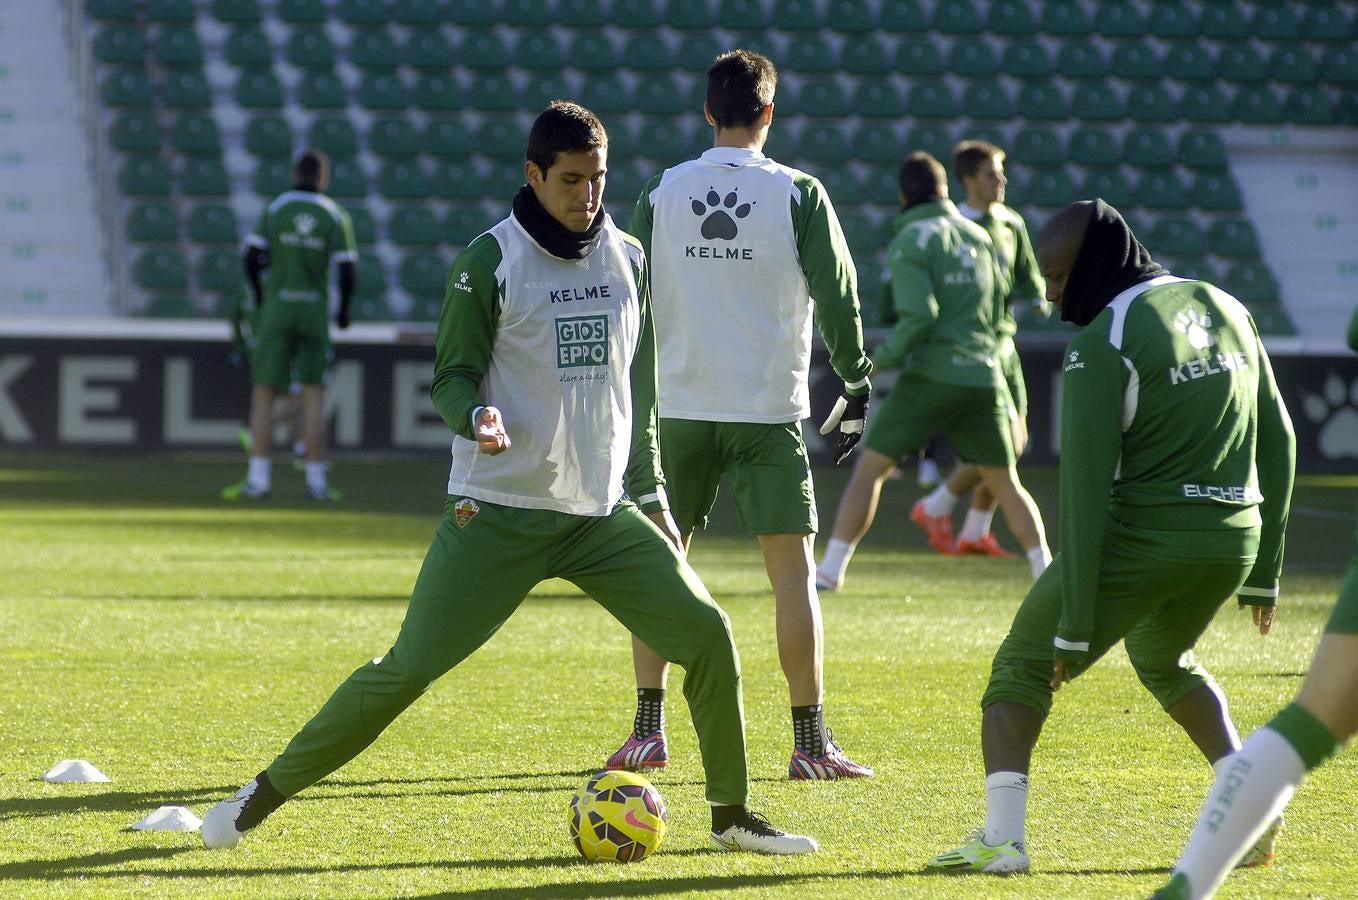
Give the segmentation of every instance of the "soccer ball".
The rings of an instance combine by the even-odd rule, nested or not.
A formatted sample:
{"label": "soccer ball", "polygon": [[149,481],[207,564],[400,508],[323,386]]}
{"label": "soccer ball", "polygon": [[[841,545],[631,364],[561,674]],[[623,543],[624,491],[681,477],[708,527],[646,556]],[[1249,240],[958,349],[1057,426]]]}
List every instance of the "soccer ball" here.
{"label": "soccer ball", "polygon": [[605,770],[592,775],[571,799],[568,810],[568,821],[571,836],[578,851],[589,862],[601,861],[636,862],[658,849],[665,833],[667,816],[661,795],[644,777],[631,772]]}

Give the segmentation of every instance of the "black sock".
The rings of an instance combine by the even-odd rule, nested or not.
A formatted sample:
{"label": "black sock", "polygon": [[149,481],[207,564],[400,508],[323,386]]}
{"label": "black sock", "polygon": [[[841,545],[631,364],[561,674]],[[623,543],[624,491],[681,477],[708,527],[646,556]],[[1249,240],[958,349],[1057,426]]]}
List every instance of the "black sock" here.
{"label": "black sock", "polygon": [[256,826],[281,805],[286,800],[270,782],[265,770],[256,776],[257,787],[245,804],[235,823],[237,829],[242,832],[246,831]]}
{"label": "black sock", "polygon": [[634,734],[643,739],[657,731],[663,731],[664,717],[663,706],[665,690],[661,689],[637,688],[637,708],[634,723]]}
{"label": "black sock", "polygon": [[711,809],[712,819],[712,833],[719,834],[735,824],[742,822],[747,818],[748,814],[745,805],[713,805]]}
{"label": "black sock", "polygon": [[826,750],[826,734],[823,715],[823,705],[817,704],[806,706],[795,706],[791,708],[794,733],[794,744],[796,749],[809,756],[816,757],[823,755]]}

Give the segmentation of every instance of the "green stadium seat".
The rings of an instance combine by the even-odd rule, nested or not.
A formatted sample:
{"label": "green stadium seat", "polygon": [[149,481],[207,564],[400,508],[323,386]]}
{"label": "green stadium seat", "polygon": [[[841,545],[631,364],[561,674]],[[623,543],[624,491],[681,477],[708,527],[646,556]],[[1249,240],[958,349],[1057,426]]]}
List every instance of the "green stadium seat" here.
{"label": "green stadium seat", "polygon": [[196,32],[190,28],[163,28],[155,43],[155,58],[162,66],[200,66],[203,62],[203,51]]}
{"label": "green stadium seat", "polygon": [[1257,5],[1251,24],[1251,32],[1255,37],[1268,41],[1297,41],[1301,36],[1301,22],[1294,11],[1284,4],[1261,3]]}
{"label": "green stadium seat", "polygon": [[849,51],[842,55],[841,64],[844,71],[853,75],[885,75],[892,70],[890,57],[886,43],[875,35],[855,35],[851,44],[846,45]]}
{"label": "green stadium seat", "polygon": [[[809,116],[843,117],[849,113],[849,104],[840,85],[835,81],[827,79],[806,79],[793,105],[794,110]],[[925,116],[924,112],[916,110],[916,116]]]}
{"label": "green stadium seat", "polygon": [[382,296],[356,296],[351,307],[351,320],[355,322],[383,322],[394,321],[395,317]]}
{"label": "green stadium seat", "polygon": [[1134,127],[1127,132],[1123,140],[1123,159],[1130,164],[1139,168],[1159,169],[1172,167],[1177,160],[1177,154],[1167,135],[1161,130],[1143,127]]}
{"label": "green stadium seat", "polygon": [[1166,56],[1166,74],[1175,80],[1187,82],[1214,82],[1217,76],[1217,61],[1215,55],[1208,46],[1189,42],[1176,42],[1170,46]]}
{"label": "green stadium seat", "polygon": [[1308,4],[1304,22],[1304,31],[1306,38],[1313,41],[1338,43],[1350,41],[1354,35],[1354,22],[1343,9],[1323,3]]}
{"label": "green stadium seat", "polygon": [[240,291],[244,282],[243,266],[240,258],[234,253],[222,251],[210,251],[203,254],[196,268],[196,279],[199,289],[203,291],[227,293]]}
{"label": "green stadium seat", "polygon": [[905,155],[903,142],[893,126],[880,124],[864,124],[859,127],[854,136],[852,144],[855,158],[867,162],[897,162]]}
{"label": "green stadium seat", "polygon": [[140,243],[151,242],[173,242],[179,239],[178,224],[173,210],[169,205],[162,203],[143,203],[133,207],[127,222],[127,232],[129,240]]}
{"label": "green stadium seat", "polygon": [[902,96],[891,83],[884,80],[870,79],[862,79],[854,91],[852,102],[852,109],[855,114],[865,118],[874,118],[897,119],[904,115],[905,110]]}
{"label": "green stadium seat", "polygon": [[[955,142],[947,129],[940,125],[918,125],[909,130],[901,153],[897,157],[897,163],[910,153],[921,151],[929,153],[947,165]],[[892,166],[894,171],[899,166]]]}
{"label": "green stadium seat", "polygon": [[1233,117],[1246,124],[1265,124],[1281,122],[1283,118],[1282,106],[1278,98],[1269,87],[1251,85],[1240,88],[1237,92],[1231,106]]}
{"label": "green stadium seat", "polygon": [[1183,93],[1180,107],[1182,116],[1190,122],[1201,123],[1226,123],[1232,119],[1230,104],[1227,98],[1214,84],[1195,84],[1188,87]]}
{"label": "green stadium seat", "polygon": [[1217,60],[1217,76],[1225,80],[1243,82],[1262,82],[1268,78],[1268,70],[1262,55],[1249,44],[1233,44],[1224,48]]}
{"label": "green stadium seat", "polygon": [[1193,10],[1178,0],[1155,0],[1150,10],[1149,21],[1151,33],[1156,37],[1167,40],[1198,37],[1199,32],[1199,24],[1197,16]]}
{"label": "green stadium seat", "polygon": [[881,27],[889,33],[922,34],[929,30],[929,19],[920,0],[882,0],[879,9]]}
{"label": "green stadium seat", "polygon": [[201,156],[220,157],[222,148],[218,128],[214,119],[202,115],[186,114],[179,117],[171,131],[171,145],[180,153],[186,156]]}
{"label": "green stadium seat", "polygon": [[1180,135],[1177,146],[1179,158],[1186,167],[1196,170],[1221,170],[1227,168],[1227,160],[1223,143],[1219,135],[1215,131],[1189,130]]}
{"label": "green stadium seat", "polygon": [[723,28],[735,30],[762,30],[771,24],[760,0],[721,0],[718,9],[718,19]]}
{"label": "green stadium seat", "polygon": [[1336,117],[1331,101],[1324,91],[1318,88],[1298,86],[1290,91],[1285,100],[1285,114],[1288,121],[1300,125],[1324,126],[1334,124]]}
{"label": "green stadium seat", "polygon": [[553,18],[556,23],[572,28],[593,29],[600,28],[606,24],[603,5],[596,0],[559,0]]}
{"label": "green stadium seat", "polygon": [[1247,305],[1256,304],[1277,304],[1279,300],[1277,284],[1269,268],[1261,263],[1241,262],[1231,265],[1228,269],[1222,285],[1225,290]]}
{"label": "green stadium seat", "polygon": [[283,105],[283,92],[281,84],[271,70],[257,71],[244,70],[237,80],[234,92],[236,103],[244,109],[281,109]]}
{"label": "green stadium seat", "polygon": [[327,15],[324,0],[279,0],[277,7],[277,15],[283,22],[294,25],[316,25],[324,23]]}
{"label": "green stadium seat", "polygon": [[502,70],[511,63],[509,51],[504,41],[491,29],[467,29],[457,52],[457,61],[461,65],[476,69],[487,69]]}
{"label": "green stadium seat", "polygon": [[1029,177],[1021,182],[1017,196],[1006,199],[1012,205],[1029,205],[1049,209],[1062,207],[1078,199],[1074,184],[1064,169],[1059,167],[1033,169]]}
{"label": "green stadium seat", "polygon": [[127,160],[120,172],[118,182],[122,193],[131,196],[169,196],[170,190],[168,169],[164,161],[157,157],[132,157]]}
{"label": "green stadium seat", "polygon": [[1334,47],[1326,50],[1322,56],[1321,65],[1321,71],[1324,79],[1333,84],[1349,85],[1358,84],[1358,48],[1348,47]]}
{"label": "green stadium seat", "polygon": [[1007,91],[999,81],[992,79],[971,80],[965,89],[962,101],[962,109],[970,117],[977,120],[1009,120],[1015,115],[1014,104]]}
{"label": "green stadium seat", "polygon": [[1204,36],[1217,40],[1228,41],[1242,41],[1249,37],[1250,26],[1242,11],[1233,3],[1218,3],[1204,3],[1199,27]]}
{"label": "green stadium seat", "polygon": [[396,73],[371,70],[364,75],[357,93],[358,102],[363,108],[371,110],[381,110],[404,109],[408,102],[403,82]]}
{"label": "green stadium seat", "polygon": [[1027,0],[994,0],[989,5],[986,20],[986,30],[996,34],[1014,36],[1034,34],[1037,29],[1036,23],[1032,15],[1030,4]]}
{"label": "green stadium seat", "polygon": [[291,164],[286,160],[275,158],[261,158],[257,164],[252,181],[252,190],[260,197],[271,198],[287,190],[292,184]]}
{"label": "green stadium seat", "polygon": [[[543,109],[553,100],[572,96],[574,92],[563,73],[556,72],[552,73],[542,73],[528,80],[526,85],[520,93],[516,106],[535,111]],[[586,86],[591,82],[585,81]]]}
{"label": "green stadium seat", "polygon": [[387,285],[385,266],[380,258],[372,253],[360,252],[356,270],[355,297],[380,298],[385,293]]}
{"label": "green stadium seat", "polygon": [[384,163],[379,173],[378,191],[389,200],[423,199],[428,193],[426,176],[418,162],[411,160],[394,160]]}
{"label": "green stadium seat", "polygon": [[190,23],[194,21],[195,11],[193,0],[148,0],[146,7],[147,19],[152,22],[169,22]]}
{"label": "green stadium seat", "polygon": [[225,44],[225,58],[231,64],[238,67],[249,67],[270,66],[273,58],[272,46],[264,32],[258,27],[241,26],[233,30],[228,37]]}
{"label": "green stadium seat", "polygon": [[133,272],[136,283],[141,287],[151,289],[170,289],[183,290],[187,288],[188,273],[184,259],[179,252],[171,250],[148,250],[143,253],[134,264]]}
{"label": "green stadium seat", "polygon": [[1016,38],[1010,41],[1004,52],[1003,59],[1003,68],[1006,73],[1019,79],[1040,78],[1048,76],[1055,72],[1055,65],[1045,45],[1035,40],[1024,38]]}
{"label": "green stadium seat", "polygon": [[772,19],[779,29],[790,32],[803,32],[820,30],[823,24],[827,29],[834,26],[832,22],[823,22],[819,14],[815,0],[774,0]]}
{"label": "green stadium seat", "polygon": [[[576,33],[570,42],[567,54],[567,61],[570,66],[587,72],[610,71],[620,66],[620,56],[605,33],[585,31]],[[710,57],[707,65],[711,64]]]}
{"label": "green stadium seat", "polygon": [[1091,24],[1086,13],[1076,0],[1048,0],[1044,5],[1040,21],[1040,28],[1046,34],[1067,37],[1087,38],[1090,34]]}
{"label": "green stadium seat", "polygon": [[239,24],[257,24],[262,20],[257,0],[212,0],[211,9],[212,14],[216,21]]}
{"label": "green stadium seat", "polygon": [[161,145],[161,134],[154,116],[146,112],[136,111],[118,114],[110,130],[110,139],[113,147],[121,152],[133,154],[153,154],[159,152]]}
{"label": "green stadium seat", "polygon": [[413,322],[430,323],[435,323],[440,320],[445,298],[441,295],[437,295],[430,294],[413,297],[409,308],[404,320]]}
{"label": "green stadium seat", "polygon": [[1213,253],[1221,257],[1244,259],[1256,259],[1259,255],[1259,246],[1255,229],[1248,220],[1241,218],[1222,218],[1215,221],[1209,226],[1208,241]]}
{"label": "green stadium seat", "polygon": [[486,230],[494,225],[495,221],[486,215],[481,206],[465,206],[451,205],[441,227],[444,239],[455,246],[464,247]]}
{"label": "green stadium seat", "polygon": [[1000,62],[990,44],[979,38],[960,38],[954,42],[948,57],[947,68],[954,74],[967,77],[994,76],[1000,72]]}
{"label": "green stadium seat", "polygon": [[1139,122],[1167,123],[1177,121],[1180,117],[1178,105],[1173,96],[1165,87],[1157,83],[1137,84],[1129,91],[1127,106],[1128,115]]}
{"label": "green stadium seat", "polygon": [[1190,280],[1204,281],[1215,285],[1219,283],[1218,273],[1213,265],[1208,260],[1173,260],[1173,265],[1166,265],[1173,275]]}
{"label": "green stadium seat", "polygon": [[437,0],[394,0],[392,7],[395,20],[402,25],[408,26],[433,28],[441,25],[443,20],[443,13]]}
{"label": "green stadium seat", "polygon": [[[546,31],[530,31],[524,30],[515,46],[514,54],[517,64],[526,69],[550,71],[559,69],[565,66],[566,62],[560,45],[552,34]],[[654,49],[655,43],[664,46],[664,42],[654,35],[645,35],[650,42],[649,49]],[[652,67],[668,69],[668,65]],[[630,54],[631,45],[627,48]],[[637,68],[629,64],[629,68]]]}
{"label": "green stadium seat", "polygon": [[354,159],[336,159],[332,158],[330,185],[327,193],[334,197],[341,198],[364,197],[368,191],[367,178],[362,169]]}
{"label": "green stadium seat", "polygon": [[136,16],[135,7],[133,0],[87,0],[85,7],[87,13],[94,19],[100,21],[135,21]]}
{"label": "green stadium seat", "polygon": [[431,69],[445,71],[454,65],[458,58],[448,40],[441,31],[429,29],[413,30],[402,49],[401,60],[415,69]]}
{"label": "green stadium seat", "polygon": [[305,69],[330,69],[334,66],[336,58],[334,49],[325,31],[319,28],[299,28],[293,30],[285,48],[285,58],[292,65]]}
{"label": "green stadium seat", "polygon": [[308,133],[308,146],[322,150],[333,159],[349,159],[355,156],[358,150],[358,139],[353,123],[345,116],[321,116],[313,120]]}
{"label": "green stadium seat", "polygon": [[309,109],[344,109],[347,104],[347,94],[343,83],[334,72],[318,71],[308,71],[303,74],[297,89],[297,98],[303,107]]}
{"label": "green stadium seat", "polygon": [[456,80],[450,75],[427,72],[423,72],[417,77],[413,93],[413,102],[418,109],[428,112],[449,112],[463,109],[463,93]]}
{"label": "green stadium seat", "polygon": [[376,155],[383,158],[408,158],[416,156],[419,151],[419,144],[414,126],[407,119],[383,118],[374,121],[367,134],[367,147]]}
{"label": "green stadium seat", "polygon": [[1080,188],[1080,197],[1088,199],[1099,197],[1120,210],[1127,209],[1138,204],[1138,199],[1125,175],[1119,169],[1093,169],[1088,172]]}
{"label": "green stadium seat", "polygon": [[580,103],[599,114],[610,114],[625,113],[634,108],[633,96],[626,83],[620,79],[599,77],[585,80],[579,94]]}
{"label": "green stadium seat", "polygon": [[800,158],[818,163],[831,162],[843,162],[849,159],[850,151],[844,127],[838,123],[832,124],[823,124],[813,123],[803,129],[797,143],[797,154]]}
{"label": "green stadium seat", "polygon": [[809,73],[828,73],[836,71],[839,67],[839,57],[834,45],[818,34],[810,34],[796,36],[789,42],[785,57],[785,63],[790,70]]}
{"label": "green stadium seat", "polygon": [[414,252],[406,255],[401,263],[399,277],[401,287],[414,298],[434,298],[441,302],[444,295],[446,284],[447,267],[439,256],[431,253]]}
{"label": "green stadium seat", "polygon": [[1010,154],[1012,160],[1027,166],[1047,166],[1060,164],[1066,160],[1067,155],[1058,135],[1050,129],[1043,127],[1023,127],[1017,132]]}
{"label": "green stadium seat", "polygon": [[[338,15],[341,21],[350,26],[365,27],[383,25],[389,21],[390,14],[386,0],[340,0],[338,7]],[[465,20],[458,18],[452,20],[460,22]]]}
{"label": "green stadium seat", "polygon": [[291,129],[286,120],[276,115],[261,115],[253,118],[247,123],[245,131],[245,146],[248,152],[258,157],[284,159],[291,158],[293,146]]}
{"label": "green stadium seat", "polygon": [[895,55],[894,67],[897,72],[909,78],[942,75],[944,71],[943,60],[934,41],[924,38],[903,40],[900,44]]}
{"label": "green stadium seat", "polygon": [[474,152],[475,146],[471,133],[463,122],[456,120],[430,118],[421,135],[420,149],[434,157],[445,159],[462,159]]}
{"label": "green stadium seat", "polygon": [[1096,4],[1096,10],[1093,30],[1102,37],[1119,38],[1140,38],[1145,35],[1147,27],[1145,19],[1133,5],[1125,0],[1115,0],[1115,2],[1103,2]]}
{"label": "green stadium seat", "polygon": [[526,131],[512,115],[494,115],[485,117],[477,131],[477,143],[479,152],[494,158],[511,159],[522,159],[523,143]]}
{"label": "green stadium seat", "polygon": [[442,199],[463,200],[474,200],[482,197],[483,179],[471,162],[464,159],[459,161],[440,161],[434,168],[434,175],[431,186],[434,194]]}
{"label": "green stadium seat", "polygon": [[215,204],[201,204],[194,208],[190,215],[188,227],[190,239],[196,243],[205,244],[237,244],[240,240],[240,231],[236,217],[230,206]]}
{"label": "green stadium seat", "polygon": [[1068,118],[1068,108],[1065,100],[1059,89],[1049,82],[1031,81],[1023,84],[1018,97],[1018,108],[1022,110],[1027,120],[1056,120]]}
{"label": "green stadium seat", "polygon": [[[401,59],[391,35],[385,27],[370,27],[356,28],[345,55],[346,61],[363,70],[381,69],[386,70],[394,68]],[[407,42],[407,48],[420,37],[430,32],[419,32]]]}
{"label": "green stadium seat", "polygon": [[959,115],[957,100],[949,86],[943,81],[918,82],[911,88],[907,102],[907,107],[916,119],[953,119]]}
{"label": "green stadium seat", "polygon": [[[694,137],[689,119],[666,116],[647,116],[643,121],[639,131],[643,138],[642,142],[646,149],[645,155],[665,166],[671,165],[677,159],[687,156],[699,139]],[[704,126],[699,136],[704,143],[710,139],[710,131]]]}
{"label": "green stadium seat", "polygon": [[345,208],[350,216],[356,242],[361,245],[370,245],[376,242],[377,238],[376,227],[372,214],[366,207],[355,205],[346,205]]}
{"label": "green stadium seat", "polygon": [[[614,0],[612,7],[612,21],[618,27],[628,29],[654,29],[660,24],[659,5],[655,0]],[[537,10],[541,8],[538,0],[532,0]]]}
{"label": "green stadium seat", "polygon": [[649,163],[638,159],[626,161],[620,156],[615,160],[610,160],[608,177],[606,187],[606,198],[616,212],[620,211],[624,227],[632,209],[649,178],[656,174]]}
{"label": "green stadium seat", "polygon": [[1257,305],[1251,312],[1260,335],[1286,337],[1295,336],[1297,332],[1290,318],[1283,309]]}
{"label": "green stadium seat", "polygon": [[179,177],[179,190],[184,194],[190,196],[229,196],[231,192],[230,180],[221,160],[216,158],[191,158],[183,161]]}
{"label": "green stadium seat", "polygon": [[1148,209],[1165,211],[1186,209],[1188,202],[1184,184],[1173,171],[1157,170],[1147,170],[1137,183],[1136,192],[1137,203]]}
{"label": "green stadium seat", "polygon": [[1200,172],[1195,178],[1191,194],[1193,204],[1204,210],[1233,212],[1240,211],[1243,207],[1239,189],[1230,173]]}
{"label": "green stadium seat", "polygon": [[419,246],[434,247],[440,242],[440,229],[434,212],[426,206],[403,206],[396,209],[389,222],[387,232],[391,241],[399,246],[406,247],[414,247]]}
{"label": "green stadium seat", "polygon": [[152,98],[150,82],[145,73],[141,71],[127,69],[111,71],[103,80],[100,93],[105,104],[112,107],[127,108],[143,108],[152,106]]}
{"label": "green stadium seat", "polygon": [[830,167],[817,174],[832,202],[838,205],[849,205],[859,203],[864,199],[862,190],[856,178],[844,167]]}
{"label": "green stadium seat", "polygon": [[1116,137],[1109,131],[1102,128],[1083,126],[1075,129],[1070,136],[1068,148],[1070,160],[1083,166],[1104,168],[1116,166],[1122,158]]}
{"label": "green stadium seat", "polygon": [[1108,63],[1098,45],[1085,42],[1070,41],[1064,44],[1058,54],[1057,61],[1057,69],[1060,74],[1071,79],[1104,79],[1108,73]]}
{"label": "green stadium seat", "polygon": [[146,316],[153,318],[180,319],[190,319],[198,317],[198,313],[192,302],[187,296],[180,294],[157,294],[151,298],[146,309]]}
{"label": "green stadium seat", "polygon": [[829,0],[824,25],[838,32],[861,34],[875,31],[879,25],[875,9],[865,0]]}
{"label": "green stadium seat", "polygon": [[510,112],[520,107],[519,98],[514,85],[506,72],[481,72],[474,77],[467,95],[472,102],[474,108],[481,111],[496,112]]}
{"label": "green stadium seat", "polygon": [[1206,251],[1206,244],[1201,230],[1193,220],[1184,217],[1164,216],[1157,221],[1146,237],[1146,244],[1153,257],[1167,256],[1183,260],[1196,260],[1203,256]]}
{"label": "green stadium seat", "polygon": [[675,67],[694,73],[705,72],[717,55],[725,49],[707,32],[690,32],[683,36],[675,53]]}
{"label": "green stadium seat", "polygon": [[1071,109],[1075,118],[1085,121],[1120,121],[1126,114],[1122,101],[1108,84],[1091,82],[1077,85],[1072,96]]}
{"label": "green stadium seat", "polygon": [[935,6],[931,24],[934,30],[947,34],[972,34],[981,32],[983,21],[980,12],[970,0],[940,0]]}
{"label": "green stadium seat", "polygon": [[1145,43],[1138,41],[1126,41],[1118,44],[1113,53],[1111,63],[1111,71],[1117,77],[1130,80],[1160,80],[1164,74],[1164,65],[1156,52]]}

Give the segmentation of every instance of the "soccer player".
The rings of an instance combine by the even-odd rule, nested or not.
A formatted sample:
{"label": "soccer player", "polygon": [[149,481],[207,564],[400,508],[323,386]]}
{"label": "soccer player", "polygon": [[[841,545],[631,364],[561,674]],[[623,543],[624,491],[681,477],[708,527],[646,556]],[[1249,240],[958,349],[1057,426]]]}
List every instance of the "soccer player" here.
{"label": "soccer player", "polygon": [[926,152],[909,154],[900,167],[900,197],[904,210],[887,256],[898,320],[889,336],[872,354],[875,368],[905,367],[864,438],[865,445],[839,503],[832,534],[817,573],[817,585],[834,591],[843,585],[845,570],[856,545],[873,522],[881,488],[901,457],[919,449],[933,434],[944,432],[962,459],[975,464],[1027,553],[1035,576],[1051,561],[1037,506],[1017,478],[1007,390],[999,368],[999,326],[1004,310],[1004,292],[988,232],[959,213],[947,195],[947,179],[941,163]]}
{"label": "soccer player", "polygon": [[[243,287],[231,308],[232,345],[228,358],[233,367],[252,366],[258,346],[257,326],[260,309],[247,288]],[[273,422],[282,424],[293,446],[295,464],[302,467],[305,457],[305,445],[301,435],[301,384],[293,380],[288,391],[276,395],[273,405]],[[248,427],[238,429],[239,441],[248,458],[253,445],[252,434]]]}
{"label": "soccer player", "polygon": [[[1305,775],[1336,753],[1358,730],[1358,534],[1355,534],[1354,552],[1336,602],[1309,671],[1294,702],[1276,714],[1270,722],[1245,741],[1243,747],[1219,765],[1217,777],[1169,884],[1154,895],[1165,900],[1201,900],[1212,896],[1248,848],[1253,847],[1278,819]],[[1348,345],[1358,353],[1358,309],[1349,326]]]}
{"label": "soccer player", "polygon": [[208,848],[231,847],[287,799],[355,757],[433,683],[492,636],[538,582],[557,576],[576,584],[664,657],[686,667],[685,687],[700,745],[712,818],[711,840],[718,848],[773,854],[813,853],[815,840],[777,830],[747,808],[748,785],[739,665],[728,621],[677,549],[679,537],[667,508],[655,437],[655,348],[642,249],[616,227],[601,205],[607,167],[607,134],[595,114],[573,103],[555,100],[536,120],[528,137],[526,183],[514,199],[511,215],[472,242],[453,263],[437,336],[432,399],[454,436],[445,514],[419,574],[401,630],[391,650],[358,668],[272,763],[237,793],[208,812],[201,829]]}
{"label": "soccer player", "polygon": [[273,405],[278,392],[288,390],[294,374],[300,382],[306,450],[306,492],[310,498],[324,502],[340,499],[338,493],[328,487],[324,415],[324,379],[331,357],[329,330],[329,271],[332,260],[338,262],[339,308],[336,322],[341,330],[349,326],[349,306],[355,284],[357,248],[348,212],[323,193],[329,180],[329,160],[321,150],[307,150],[294,165],[294,186],[267,204],[254,231],[247,237],[244,266],[257,307],[257,346],[252,357],[251,450],[246,479],[221,491],[224,499],[263,499],[272,489]]}
{"label": "soccer player", "polygon": [[[1045,286],[1035,260],[1026,225],[1018,212],[1005,205],[1004,150],[980,139],[959,142],[954,151],[953,171],[967,195],[958,212],[985,228],[992,240],[1001,292],[1006,301],[998,327],[1000,367],[1009,390],[1011,404],[1009,409],[1015,457],[1021,456],[1027,444],[1027,392],[1013,337],[1018,328],[1012,310],[1014,303],[1044,305]],[[1015,555],[1001,547],[989,529],[997,504],[992,493],[982,482],[977,466],[966,463],[955,470],[946,481],[914,505],[911,516],[939,551],[1007,558]],[[953,541],[951,513],[959,497],[975,489],[963,526]]]}
{"label": "soccer player", "polygon": [[[780,662],[789,687],[794,744],[788,772],[792,779],[830,779],[873,775],[843,753],[824,724],[821,613],[813,579],[812,544],[817,522],[812,479],[799,421],[810,414],[808,381],[813,316],[844,386],[836,462],[848,455],[860,436],[868,401],[871,364],[864,352],[854,265],[829,197],[817,178],[779,164],[762,153],[772,120],[777,73],[771,61],[755,52],[736,50],[719,55],[709,69],[704,115],[714,130],[714,148],[653,178],[638,199],[631,228],[648,252],[658,347],[660,439],[663,471],[673,489],[674,517],[687,550],[695,530],[706,526],[723,475],[731,480],[741,525],[757,535],[774,598]],[[662,715],[667,663],[638,637],[633,642],[638,702],[632,733],[606,763],[611,768],[661,767],[668,761]]]}
{"label": "soccer player", "polygon": [[[1219,687],[1193,657],[1192,649],[1221,605],[1234,594],[1249,607],[1262,634],[1271,628],[1293,480],[1295,445],[1291,424],[1251,317],[1238,301],[1208,283],[1175,278],[1154,262],[1114,208],[1099,200],[1071,204],[1055,215],[1038,239],[1037,254],[1050,299],[1066,321],[1084,329],[1072,339],[1063,360],[1061,423],[1061,553],[1025,597],[996,656],[981,705],[987,815],[985,824],[961,847],[928,860],[929,869],[960,873],[1026,872],[1030,862],[1024,841],[1030,759],[1057,688],[1087,669],[1121,639],[1141,682],[1214,765],[1240,746]],[[1276,829],[1254,851],[1253,863],[1264,863],[1271,855]]]}

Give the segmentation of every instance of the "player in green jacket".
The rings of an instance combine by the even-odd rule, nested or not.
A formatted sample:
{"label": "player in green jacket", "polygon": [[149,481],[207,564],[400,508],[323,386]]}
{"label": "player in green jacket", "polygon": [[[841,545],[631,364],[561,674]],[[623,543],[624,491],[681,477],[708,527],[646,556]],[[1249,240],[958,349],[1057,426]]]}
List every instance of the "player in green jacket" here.
{"label": "player in green jacket", "polygon": [[[1047,296],[1081,332],[1070,343],[1063,361],[1061,423],[1061,553],[1025,597],[996,656],[983,701],[982,744],[986,774],[987,823],[962,847],[929,860],[928,868],[959,873],[1007,873],[1028,870],[1024,836],[1030,759],[1056,690],[1088,668],[1121,639],[1141,682],[1214,765],[1240,746],[1219,688],[1193,657],[1193,647],[1223,602],[1237,594],[1265,635],[1273,620],[1294,471],[1295,439],[1254,322],[1240,302],[1207,283],[1176,278],[1154,263],[1114,208],[1097,199],[1072,204],[1055,215],[1038,240],[1037,255],[1047,283]],[[1276,829],[1255,852],[1254,863],[1267,861]]]}
{"label": "player in green jacket", "polygon": [[840,588],[852,552],[873,521],[881,488],[901,457],[920,448],[934,433],[945,433],[962,459],[975,463],[1028,556],[1036,574],[1051,561],[1038,507],[1018,480],[1011,431],[1009,393],[1000,368],[1000,325],[1005,311],[1004,294],[988,232],[961,215],[947,196],[947,176],[938,160],[923,152],[908,155],[900,169],[900,190],[904,213],[887,254],[898,321],[889,336],[873,353],[874,371],[903,366],[903,372],[866,431],[864,449],[840,500],[831,537],[817,571],[817,586],[828,591]]}
{"label": "player in green jacket", "polygon": [[[1356,532],[1353,554],[1336,603],[1298,696],[1218,768],[1218,774],[1169,884],[1154,895],[1165,900],[1204,900],[1211,897],[1248,848],[1254,846],[1280,816],[1306,774],[1334,755],[1358,730],[1358,536]],[[1358,309],[1354,311],[1348,331],[1348,346],[1358,353]]]}
{"label": "player in green jacket", "polygon": [[230,848],[286,800],[357,756],[437,679],[491,638],[538,582],[558,576],[577,585],[664,658],[686,667],[685,690],[699,741],[712,817],[711,840],[719,849],[774,854],[814,853],[814,839],[777,830],[747,808],[748,784],[739,664],[727,619],[679,552],[679,536],[668,510],[656,443],[655,349],[642,247],[615,226],[601,204],[607,168],[607,135],[595,114],[573,103],[556,101],[536,119],[527,144],[526,185],[515,198],[511,215],[472,242],[453,264],[438,329],[432,399],[454,436],[445,513],[416,582],[404,622],[391,650],[358,668],[267,768],[205,816],[201,835],[208,848]]}

